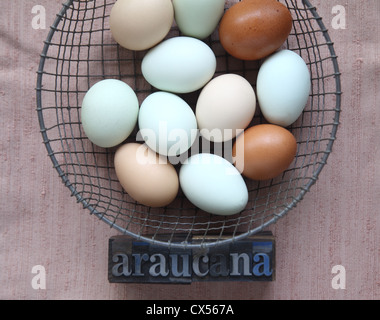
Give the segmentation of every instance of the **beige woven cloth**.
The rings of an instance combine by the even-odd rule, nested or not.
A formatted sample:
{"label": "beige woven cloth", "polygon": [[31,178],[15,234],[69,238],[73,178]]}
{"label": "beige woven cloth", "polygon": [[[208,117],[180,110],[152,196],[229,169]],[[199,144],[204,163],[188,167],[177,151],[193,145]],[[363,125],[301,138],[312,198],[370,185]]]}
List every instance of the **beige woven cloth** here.
{"label": "beige woven cloth", "polygon": [[[380,217],[379,213],[380,181],[380,110],[379,105],[380,79],[379,24],[380,4],[379,0],[357,1],[312,1],[328,29],[339,58],[343,93],[341,121],[333,151],[317,183],[297,208],[270,228],[276,237],[276,281],[269,283],[195,283],[189,286],[145,285],[134,284],[124,285],[110,284],[107,279],[108,239],[117,232],[84,211],[61,182],[47,155],[39,129],[36,108],[35,87],[40,54],[49,29],[62,5],[62,0],[4,1],[0,15],[0,243],[0,299],[380,299]],[[333,268],[336,264],[344,266],[346,271],[346,289],[333,289]],[[35,289],[32,282],[35,275],[35,266],[43,266],[46,273],[46,288]]]}

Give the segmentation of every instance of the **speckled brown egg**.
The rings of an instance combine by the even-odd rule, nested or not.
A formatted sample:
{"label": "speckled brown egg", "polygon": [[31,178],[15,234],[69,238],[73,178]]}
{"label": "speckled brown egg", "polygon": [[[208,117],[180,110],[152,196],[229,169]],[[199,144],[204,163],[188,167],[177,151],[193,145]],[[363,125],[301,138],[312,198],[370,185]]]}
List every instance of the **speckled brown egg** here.
{"label": "speckled brown egg", "polygon": [[275,0],[245,0],[235,4],[227,10],[220,23],[219,34],[221,44],[227,52],[236,58],[243,60],[256,60],[264,58],[279,49],[289,35],[292,27],[292,17],[287,7],[281,3]]}
{"label": "speckled brown egg", "polygon": [[293,134],[288,130],[280,126],[271,124],[261,124],[249,128],[237,138],[233,148],[232,154],[234,158],[234,164],[240,173],[246,177],[255,180],[268,180],[276,177],[283,173],[291,164],[296,156],[297,148],[297,143]]}

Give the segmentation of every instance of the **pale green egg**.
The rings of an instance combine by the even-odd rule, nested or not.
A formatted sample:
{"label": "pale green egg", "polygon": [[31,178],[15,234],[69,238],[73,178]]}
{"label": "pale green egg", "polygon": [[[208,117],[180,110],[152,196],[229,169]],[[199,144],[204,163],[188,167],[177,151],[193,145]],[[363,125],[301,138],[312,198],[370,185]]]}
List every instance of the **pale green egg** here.
{"label": "pale green egg", "polygon": [[182,190],[189,201],[199,208],[209,213],[220,215],[231,215],[239,213],[244,210],[248,202],[248,190],[243,178],[237,169],[228,161],[222,157],[215,154],[205,153],[199,153],[188,158],[186,162],[182,164],[179,174],[180,184]]}
{"label": "pale green egg", "polygon": [[173,0],[173,3],[175,15],[175,20],[181,32],[185,35],[194,37],[200,39],[205,39],[213,33],[224,13],[225,0]]}
{"label": "pale green egg", "polygon": [[214,53],[208,45],[202,41],[191,37],[181,36],[168,39],[162,42],[153,48],[144,56],[141,67],[142,73],[145,79],[154,87],[160,90],[175,93],[186,93],[193,92],[203,87],[213,77],[216,70],[216,58]]}
{"label": "pale green egg", "polygon": [[83,100],[81,110],[81,120],[84,131],[89,140],[96,145],[104,148],[113,147],[123,142],[131,133],[136,126],[139,109],[139,103],[136,94],[130,86],[122,81],[114,79],[106,79],[98,82],[91,87],[87,92]]}

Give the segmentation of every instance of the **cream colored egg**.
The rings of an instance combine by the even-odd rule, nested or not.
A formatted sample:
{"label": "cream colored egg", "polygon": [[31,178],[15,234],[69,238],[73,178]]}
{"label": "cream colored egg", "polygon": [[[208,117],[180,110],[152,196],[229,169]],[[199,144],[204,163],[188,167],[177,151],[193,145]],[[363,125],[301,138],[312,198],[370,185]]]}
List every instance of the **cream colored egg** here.
{"label": "cream colored egg", "polygon": [[196,116],[201,135],[208,140],[215,142],[222,142],[231,140],[244,130],[249,125],[253,118],[256,108],[256,96],[253,88],[249,82],[242,76],[235,74],[224,74],[213,79],[203,88],[197,102],[196,109]]}
{"label": "cream colored egg", "polygon": [[122,145],[118,148],[115,154],[114,161],[115,169],[117,177],[121,185],[128,194],[136,201],[144,205],[154,207],[162,207],[171,203],[177,195],[179,187],[179,180],[178,175],[173,165],[164,157],[158,155],[144,144],[134,143],[130,143]]}
{"label": "cream colored egg", "polygon": [[115,40],[123,47],[132,50],[145,50],[154,46],[164,39],[170,30],[174,20],[174,10],[171,0],[118,0],[112,8],[110,15],[110,30]]}

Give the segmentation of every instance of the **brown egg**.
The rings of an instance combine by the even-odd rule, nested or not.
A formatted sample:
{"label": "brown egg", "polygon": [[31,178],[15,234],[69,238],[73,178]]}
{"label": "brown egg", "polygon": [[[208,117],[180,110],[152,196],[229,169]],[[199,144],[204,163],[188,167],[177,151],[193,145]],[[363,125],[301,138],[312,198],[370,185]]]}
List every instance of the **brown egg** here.
{"label": "brown egg", "polygon": [[255,180],[266,180],[274,178],[284,172],[294,160],[297,150],[297,143],[295,138],[291,132],[284,128],[276,125],[268,124],[262,124],[251,127],[238,137],[233,147],[232,154],[234,158],[234,163],[239,172],[248,178]]}
{"label": "brown egg", "polygon": [[220,23],[219,34],[221,44],[228,53],[237,58],[243,60],[256,60],[264,58],[279,49],[289,35],[292,27],[292,17],[286,6],[275,0],[245,0],[235,4],[226,11]]}
{"label": "brown egg", "polygon": [[133,199],[144,205],[154,207],[162,207],[171,203],[175,198],[178,192],[179,186],[179,179],[176,171],[172,164],[168,161],[166,157],[160,156],[150,149],[145,144],[133,143],[128,143],[119,147],[115,153],[114,162],[117,178],[124,189]]}

